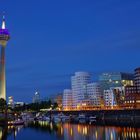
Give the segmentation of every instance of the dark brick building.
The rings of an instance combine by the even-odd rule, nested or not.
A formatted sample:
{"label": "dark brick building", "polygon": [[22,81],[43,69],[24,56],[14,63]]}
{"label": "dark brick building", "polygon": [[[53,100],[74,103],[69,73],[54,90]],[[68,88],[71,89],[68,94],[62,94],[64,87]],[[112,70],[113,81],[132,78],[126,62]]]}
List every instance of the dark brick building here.
{"label": "dark brick building", "polygon": [[125,89],[125,107],[128,108],[140,108],[140,68],[136,68],[135,70],[134,79],[134,86],[126,86]]}

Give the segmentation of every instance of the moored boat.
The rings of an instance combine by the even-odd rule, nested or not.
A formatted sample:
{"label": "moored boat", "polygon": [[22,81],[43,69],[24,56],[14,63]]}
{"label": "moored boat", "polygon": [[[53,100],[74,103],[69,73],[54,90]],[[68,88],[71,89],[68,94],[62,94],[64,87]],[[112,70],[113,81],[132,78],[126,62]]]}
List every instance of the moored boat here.
{"label": "moored boat", "polygon": [[8,125],[24,125],[24,121],[22,120],[18,120],[20,119],[13,121],[8,121]]}
{"label": "moored boat", "polygon": [[56,123],[60,123],[61,122],[61,118],[58,116],[53,116],[53,122]]}
{"label": "moored boat", "polygon": [[70,117],[68,116],[63,115],[62,117],[61,115],[61,121],[64,122],[69,122],[70,121]]}
{"label": "moored boat", "polygon": [[89,119],[89,123],[91,124],[96,122],[96,116],[90,116]]}
{"label": "moored boat", "polygon": [[78,120],[79,118],[79,123],[86,123],[86,116],[83,114],[79,114]]}

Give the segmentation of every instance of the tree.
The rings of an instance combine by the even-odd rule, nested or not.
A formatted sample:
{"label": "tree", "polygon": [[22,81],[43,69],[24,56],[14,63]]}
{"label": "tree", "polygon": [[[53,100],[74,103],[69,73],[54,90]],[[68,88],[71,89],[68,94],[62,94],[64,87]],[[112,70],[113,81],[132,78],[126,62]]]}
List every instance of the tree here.
{"label": "tree", "polygon": [[58,106],[58,104],[56,103],[53,104],[53,109],[56,109]]}
{"label": "tree", "polygon": [[7,103],[5,102],[7,101],[2,98],[0,98],[0,109],[3,113],[3,111],[6,107]]}

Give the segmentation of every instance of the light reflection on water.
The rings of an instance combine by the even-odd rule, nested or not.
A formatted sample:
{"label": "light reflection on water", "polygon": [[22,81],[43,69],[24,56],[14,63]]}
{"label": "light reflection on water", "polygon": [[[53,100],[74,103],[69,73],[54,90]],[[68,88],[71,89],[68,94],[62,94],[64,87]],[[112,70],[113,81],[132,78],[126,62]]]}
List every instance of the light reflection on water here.
{"label": "light reflection on water", "polygon": [[27,134],[31,134],[29,135],[31,136],[35,135],[34,140],[38,140],[38,138],[42,139],[43,140],[49,136],[49,138],[52,138],[52,140],[96,140],[127,140],[131,139],[132,140],[136,140],[140,139],[140,128],[125,127],[105,126],[98,126],[86,124],[72,124],[68,123],[62,124],[54,124],[46,122],[41,122],[35,123],[29,124],[29,126],[25,127],[19,126],[21,127],[9,127],[6,136],[7,134],[7,138],[5,137],[2,139],[3,135],[2,129],[0,127],[0,140],[13,140],[15,139],[18,140],[26,139]]}

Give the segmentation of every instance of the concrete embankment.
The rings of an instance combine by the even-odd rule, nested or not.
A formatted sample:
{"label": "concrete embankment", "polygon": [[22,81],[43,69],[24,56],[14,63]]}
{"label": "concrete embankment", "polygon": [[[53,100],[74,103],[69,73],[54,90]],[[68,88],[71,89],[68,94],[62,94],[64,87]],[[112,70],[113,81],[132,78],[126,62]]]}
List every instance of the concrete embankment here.
{"label": "concrete embankment", "polygon": [[127,125],[140,126],[140,109],[128,109],[130,110],[126,109],[128,110],[88,110],[72,111],[52,111],[47,113],[54,115],[55,114],[63,113],[65,115],[73,115],[78,116],[80,114],[85,114],[87,117],[92,116],[96,116],[97,118],[97,123],[100,124],[117,125]]}

